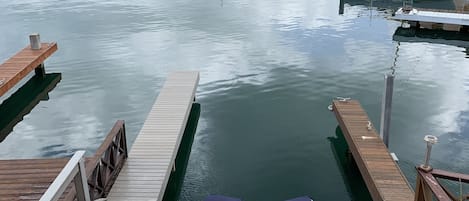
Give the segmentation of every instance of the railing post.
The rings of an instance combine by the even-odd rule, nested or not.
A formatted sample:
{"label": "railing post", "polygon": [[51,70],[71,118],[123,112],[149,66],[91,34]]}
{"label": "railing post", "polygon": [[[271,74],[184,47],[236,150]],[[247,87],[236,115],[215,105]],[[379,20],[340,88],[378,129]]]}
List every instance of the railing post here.
{"label": "railing post", "polygon": [[389,147],[389,131],[391,119],[392,98],[393,94],[394,76],[394,74],[386,74],[385,77],[385,89],[384,94],[382,100],[381,122],[380,129],[380,135],[386,147]]}
{"label": "railing post", "polygon": [[90,197],[89,193],[88,184],[87,180],[86,175],[85,163],[84,158],[81,158],[78,164],[78,168],[79,168],[78,172],[74,178],[74,182],[75,184],[77,201],[90,201]]}
{"label": "railing post", "polygon": [[79,201],[90,201],[89,193],[84,161],[84,157],[85,151],[77,151],[73,156],[68,162],[49,187],[40,199],[40,201],[54,201],[58,200],[74,178],[75,188],[77,192],[76,196]]}
{"label": "railing post", "polygon": [[[419,173],[417,173],[417,177],[416,188],[415,194],[414,201],[432,201],[433,199],[433,194],[431,190],[422,178],[422,175]],[[421,170],[416,170],[419,171]]]}

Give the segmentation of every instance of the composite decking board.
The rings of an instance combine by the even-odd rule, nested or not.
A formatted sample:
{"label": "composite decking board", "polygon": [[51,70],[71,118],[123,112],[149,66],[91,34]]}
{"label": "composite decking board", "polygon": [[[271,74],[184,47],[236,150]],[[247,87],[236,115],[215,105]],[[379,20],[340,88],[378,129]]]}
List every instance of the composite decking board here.
{"label": "composite decking board", "polygon": [[29,45],[15,55],[7,60],[2,64],[0,66],[0,96],[2,96],[38,66],[44,62],[47,58],[57,50],[57,43],[41,43],[41,50],[32,50]]}
{"label": "composite decking board", "polygon": [[171,172],[192,105],[199,79],[199,72],[177,72],[169,75],[147,117],[142,128],[130,150],[127,160],[114,184],[108,197],[109,201],[131,200],[135,201],[162,200],[163,195]]}
{"label": "composite decking board", "polygon": [[398,20],[404,20],[421,22],[440,23],[445,24],[462,25],[469,26],[469,14],[467,13],[451,11],[443,10],[430,9],[413,8],[409,13],[400,8],[395,13],[392,18]]}
{"label": "composite decking board", "polygon": [[409,201],[414,199],[414,193],[408,182],[398,166],[391,156],[389,152],[384,144],[377,134],[375,128],[369,129],[367,128],[369,120],[368,116],[361,106],[358,101],[352,100],[346,102],[334,101],[333,106],[334,113],[343,132],[345,138],[370,193],[374,201],[384,200],[388,201]]}

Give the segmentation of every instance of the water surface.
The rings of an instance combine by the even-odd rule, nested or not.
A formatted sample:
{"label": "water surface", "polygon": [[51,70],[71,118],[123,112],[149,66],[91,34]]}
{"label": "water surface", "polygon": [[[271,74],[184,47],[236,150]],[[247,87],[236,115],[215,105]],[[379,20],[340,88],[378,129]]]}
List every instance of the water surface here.
{"label": "water surface", "polygon": [[[62,72],[62,80],[49,95],[50,100],[40,102],[0,145],[0,158],[30,158],[71,156],[76,150],[85,149],[94,152],[116,120],[125,119],[129,143],[133,142],[169,72],[180,70],[199,70],[201,78],[196,97],[203,107],[179,201],[200,200],[210,194],[223,194],[242,198],[247,201],[282,200],[303,195],[310,195],[316,200],[356,200],[342,169],[338,163],[330,138],[336,136],[337,121],[327,108],[333,97],[340,96],[358,98],[378,128],[384,74],[390,72],[395,59],[396,82],[393,107],[390,149],[398,155],[402,169],[411,183],[415,181],[414,166],[422,162],[425,148],[422,137],[427,134],[437,135],[441,141],[434,149],[431,163],[436,167],[469,174],[469,92],[468,47],[430,42],[396,42],[392,40],[394,32],[401,23],[388,20],[390,9],[400,4],[377,1],[371,9],[366,1],[345,1],[344,14],[339,16],[339,0],[309,0],[255,1],[240,0],[226,1],[179,0],[143,1],[25,0],[21,1],[3,1],[0,5],[0,26],[0,60],[4,60],[26,45],[28,33],[39,32],[43,41],[57,41],[60,49],[46,63],[47,72]],[[423,7],[454,9],[453,1],[432,1],[420,3]]]}

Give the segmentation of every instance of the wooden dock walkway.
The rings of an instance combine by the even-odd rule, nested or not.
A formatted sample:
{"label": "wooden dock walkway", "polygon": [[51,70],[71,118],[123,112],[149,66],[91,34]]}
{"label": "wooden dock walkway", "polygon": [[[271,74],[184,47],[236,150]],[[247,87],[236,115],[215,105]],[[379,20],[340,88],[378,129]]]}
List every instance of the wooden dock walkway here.
{"label": "wooden dock walkway", "polygon": [[[49,159],[28,159],[0,160],[0,201],[26,201],[39,200],[62,170],[70,158],[53,158]],[[117,121],[113,128],[106,137],[101,145],[93,156],[85,159],[86,167],[86,171],[90,193],[93,200],[107,195],[125,160],[127,155],[124,121]],[[73,201],[76,195],[74,187],[70,185],[61,197],[60,201]]]}
{"label": "wooden dock walkway", "polygon": [[129,157],[112,188],[108,198],[109,201],[137,201],[162,200],[169,177],[174,167],[174,163],[192,105],[195,98],[195,94],[199,79],[199,72],[177,72],[169,75],[160,93],[130,151]]}
{"label": "wooden dock walkway", "polygon": [[2,64],[0,66],[0,96],[2,96],[8,91],[12,88],[21,80],[28,75],[31,71],[37,69],[36,73],[45,73],[42,65],[46,58],[53,54],[57,49],[57,43],[41,43],[42,48],[38,50],[33,50],[29,45],[15,55],[7,60]]}
{"label": "wooden dock walkway", "polygon": [[358,101],[354,100],[342,101],[335,100],[333,103],[333,110],[348,144],[350,150],[371,195],[374,201],[410,201],[414,199],[414,193],[408,182],[381,139],[377,134],[375,129],[372,125],[368,126],[370,121],[366,113],[361,106]]}

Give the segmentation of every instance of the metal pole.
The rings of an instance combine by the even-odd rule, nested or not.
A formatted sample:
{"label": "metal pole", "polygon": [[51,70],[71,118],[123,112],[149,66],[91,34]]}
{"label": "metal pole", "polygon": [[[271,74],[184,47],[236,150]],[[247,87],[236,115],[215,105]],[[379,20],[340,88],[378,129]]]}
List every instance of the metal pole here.
{"label": "metal pole", "polygon": [[339,15],[343,15],[344,13],[344,0],[339,0]]}
{"label": "metal pole", "polygon": [[438,142],[438,138],[432,135],[426,135],[423,139],[426,143],[427,141],[427,153],[425,153],[425,162],[424,164],[420,166],[420,170],[421,169],[427,172],[432,170],[432,168],[430,165],[430,155],[432,152],[432,146]]}
{"label": "metal pole", "polygon": [[429,167],[429,161],[431,153],[432,146],[431,144],[427,142],[427,151],[425,156],[424,167],[427,168]]}
{"label": "metal pole", "polygon": [[421,169],[427,172],[432,170],[432,168],[429,164],[430,157],[431,153],[432,145],[437,143],[438,139],[436,136],[428,135],[427,134],[424,138],[424,142],[425,140],[427,144],[427,151],[425,157],[424,165],[421,165],[420,168]]}
{"label": "metal pole", "polygon": [[393,92],[394,78],[394,74],[386,74],[385,77],[385,89],[384,94],[382,100],[381,124],[380,127],[380,135],[385,145],[388,147],[389,143],[389,131],[391,119],[392,99]]}

